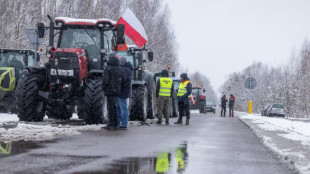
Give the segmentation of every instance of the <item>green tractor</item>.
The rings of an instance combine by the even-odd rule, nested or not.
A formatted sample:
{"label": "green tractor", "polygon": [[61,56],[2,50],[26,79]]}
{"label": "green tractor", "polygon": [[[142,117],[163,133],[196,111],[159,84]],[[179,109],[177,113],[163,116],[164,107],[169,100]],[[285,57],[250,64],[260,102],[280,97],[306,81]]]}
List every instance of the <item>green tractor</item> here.
{"label": "green tractor", "polygon": [[[131,85],[132,85],[131,90],[131,96],[129,100],[129,112],[130,112],[129,116],[130,120],[137,120],[144,121],[148,118],[154,118],[156,111],[156,98],[155,94],[156,92],[155,88],[154,73],[145,70],[145,65],[146,59],[144,58],[144,54],[147,49],[143,48],[139,48],[134,45],[130,45],[127,49],[123,50],[118,50],[117,54],[120,56],[125,56],[128,60],[133,66],[133,75]],[[148,60],[151,61],[153,60],[153,52],[148,52]]]}
{"label": "green tractor", "polygon": [[0,49],[0,111],[3,112],[9,112],[14,113],[16,112],[15,107],[15,92],[14,90],[17,85],[18,81],[21,77],[26,66],[35,66],[36,64],[34,57],[35,52],[31,50],[6,49]]}

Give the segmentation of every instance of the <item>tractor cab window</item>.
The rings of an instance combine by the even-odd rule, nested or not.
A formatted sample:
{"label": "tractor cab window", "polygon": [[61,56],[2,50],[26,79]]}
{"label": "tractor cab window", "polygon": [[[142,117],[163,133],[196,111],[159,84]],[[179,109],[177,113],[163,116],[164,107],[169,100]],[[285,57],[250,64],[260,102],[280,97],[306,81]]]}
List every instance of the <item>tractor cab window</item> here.
{"label": "tractor cab window", "polygon": [[[84,28],[83,29],[79,28],[68,28],[64,30],[63,29],[62,34],[60,40],[59,48],[81,48],[86,50],[89,58],[100,58],[101,54],[100,53],[101,48],[100,35],[100,31],[96,29]],[[111,44],[111,40],[112,36],[111,35],[112,31],[105,31],[104,34],[104,43],[105,49],[110,50]]]}
{"label": "tractor cab window", "polygon": [[27,60],[28,65],[26,66],[35,66],[35,62],[34,57],[33,55],[28,55],[28,62]]}
{"label": "tractor cab window", "polygon": [[8,55],[7,54],[8,60],[8,66],[10,66],[18,68],[23,68],[24,66],[24,56],[25,56],[24,54],[14,53],[7,53]]}
{"label": "tractor cab window", "polygon": [[122,56],[127,57],[128,61],[133,65],[134,65],[134,60],[133,55],[129,54],[129,52],[125,51],[119,51],[118,50],[117,55],[121,57]]}
{"label": "tractor cab window", "polygon": [[197,88],[193,89],[192,90],[192,95],[196,95],[196,97],[199,93],[199,89]]}
{"label": "tractor cab window", "polygon": [[0,53],[0,67],[6,67],[7,65],[7,60],[5,54],[6,53]]}

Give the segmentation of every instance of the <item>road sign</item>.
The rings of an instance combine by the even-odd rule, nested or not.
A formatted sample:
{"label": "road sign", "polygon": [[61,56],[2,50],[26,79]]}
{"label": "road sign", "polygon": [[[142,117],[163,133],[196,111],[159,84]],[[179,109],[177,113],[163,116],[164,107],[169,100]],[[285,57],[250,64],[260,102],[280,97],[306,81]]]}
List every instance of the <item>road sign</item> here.
{"label": "road sign", "polygon": [[257,86],[257,82],[255,78],[250,77],[246,79],[245,82],[245,87],[249,89],[253,89]]}
{"label": "road sign", "polygon": [[38,30],[36,29],[25,29],[25,33],[26,33],[28,38],[32,44],[33,47],[35,51],[35,53],[34,57],[36,62],[38,61],[37,58],[37,52],[45,37],[47,32],[48,32],[48,29],[46,29],[46,30],[43,37],[41,38],[39,38],[38,34]]}
{"label": "road sign", "polygon": [[45,37],[47,32],[49,31],[47,29],[46,31],[43,38],[39,38],[38,35],[37,29],[25,29],[25,33],[26,33],[28,38],[32,44],[34,49],[37,51],[36,49],[38,49],[38,48],[42,43]]}

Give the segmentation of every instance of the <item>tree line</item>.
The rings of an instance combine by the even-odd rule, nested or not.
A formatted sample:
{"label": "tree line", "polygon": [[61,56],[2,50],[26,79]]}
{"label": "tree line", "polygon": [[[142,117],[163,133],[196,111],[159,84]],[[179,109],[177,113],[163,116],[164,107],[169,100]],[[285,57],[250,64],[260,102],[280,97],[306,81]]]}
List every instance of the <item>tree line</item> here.
{"label": "tree line", "polygon": [[275,67],[271,67],[260,62],[256,62],[246,68],[240,72],[236,72],[229,75],[225,82],[220,88],[220,92],[231,93],[235,95],[237,100],[235,104],[236,110],[247,112],[247,108],[250,94],[250,90],[245,88],[245,79],[249,77],[254,77],[257,82],[257,87],[251,91],[251,99],[253,103],[253,112],[260,113],[263,107],[268,104],[275,103],[282,103],[285,107],[287,114],[287,116],[297,118],[310,118],[310,44],[307,39],[303,44],[302,48],[299,52],[293,51],[288,63]]}
{"label": "tree line", "polygon": [[[180,65],[178,58],[177,51],[178,47],[174,30],[170,22],[170,14],[169,7],[160,0],[127,0],[123,1],[109,0],[25,0],[0,0],[1,5],[0,8],[0,48],[32,49],[32,46],[27,37],[24,31],[26,29],[32,29],[36,28],[38,22],[45,22],[45,24],[49,24],[47,17],[48,13],[52,18],[59,17],[66,17],[92,19],[101,18],[108,18],[117,21],[128,6],[132,10],[145,28],[149,40],[146,46],[149,50],[154,52],[154,60],[151,62],[147,62],[147,69],[153,72],[158,72],[164,69],[167,69],[167,65],[170,65],[172,70],[178,74],[181,73]],[[207,77],[201,75],[199,80],[205,83],[206,90],[211,92],[210,96],[216,96]],[[48,46],[47,37],[42,46]],[[126,43],[133,44],[129,38],[126,38]]]}

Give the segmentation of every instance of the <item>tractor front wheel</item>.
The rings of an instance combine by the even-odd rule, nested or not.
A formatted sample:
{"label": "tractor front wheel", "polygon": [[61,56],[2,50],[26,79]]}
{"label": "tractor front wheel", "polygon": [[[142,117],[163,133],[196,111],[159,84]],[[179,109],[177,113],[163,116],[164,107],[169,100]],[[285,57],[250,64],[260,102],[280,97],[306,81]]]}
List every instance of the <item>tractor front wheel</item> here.
{"label": "tractor front wheel", "polygon": [[102,80],[89,80],[86,87],[84,96],[80,101],[78,105],[78,116],[86,122],[86,124],[102,124],[103,122],[103,116],[104,98],[104,94],[102,88]]}
{"label": "tractor front wheel", "polygon": [[41,100],[38,97],[39,89],[38,80],[35,76],[31,76],[31,74],[26,75],[20,79],[19,83],[16,89],[16,104],[17,114],[21,122],[22,121],[42,121],[45,115],[45,103]]}

